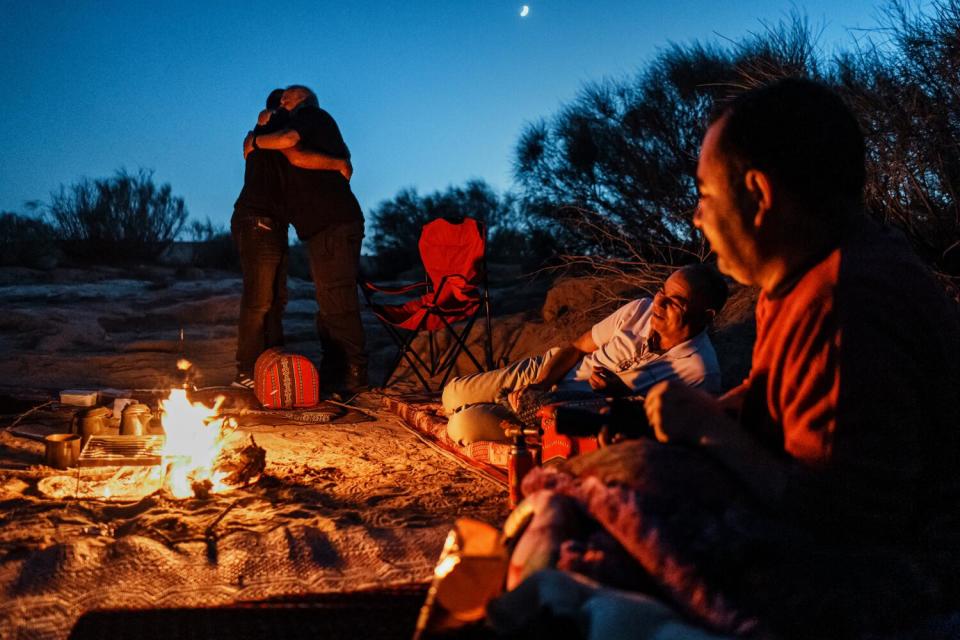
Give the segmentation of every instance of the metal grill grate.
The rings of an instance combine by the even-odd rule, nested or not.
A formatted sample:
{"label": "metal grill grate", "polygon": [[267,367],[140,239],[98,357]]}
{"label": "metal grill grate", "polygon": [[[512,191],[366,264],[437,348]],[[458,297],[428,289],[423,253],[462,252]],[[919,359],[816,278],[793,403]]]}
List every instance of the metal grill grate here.
{"label": "metal grill grate", "polygon": [[114,435],[97,435],[91,437],[81,453],[78,463],[78,467],[121,466],[149,466],[160,465],[162,461],[161,453],[165,440],[165,435],[122,436]]}

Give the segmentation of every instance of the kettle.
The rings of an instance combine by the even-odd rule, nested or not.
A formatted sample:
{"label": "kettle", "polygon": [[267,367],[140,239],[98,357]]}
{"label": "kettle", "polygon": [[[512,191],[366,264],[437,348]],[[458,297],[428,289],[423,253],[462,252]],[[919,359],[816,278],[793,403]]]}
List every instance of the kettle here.
{"label": "kettle", "polygon": [[148,434],[150,422],[152,418],[152,414],[148,406],[144,404],[135,402],[127,405],[122,411],[119,434],[123,436],[140,436]]}
{"label": "kettle", "polygon": [[86,445],[91,436],[109,433],[109,417],[111,413],[110,409],[103,407],[95,407],[82,411],[75,415],[74,420],[71,425],[71,432],[81,435],[81,448]]}

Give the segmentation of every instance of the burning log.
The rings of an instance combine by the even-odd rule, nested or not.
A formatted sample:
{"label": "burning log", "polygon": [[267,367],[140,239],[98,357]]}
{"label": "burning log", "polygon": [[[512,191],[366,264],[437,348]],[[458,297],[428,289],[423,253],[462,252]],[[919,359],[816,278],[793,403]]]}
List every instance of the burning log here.
{"label": "burning log", "polygon": [[[266,466],[266,451],[256,443],[251,434],[249,444],[241,449],[223,450],[214,465],[214,471],[221,476],[221,483],[232,487],[246,486],[257,482],[261,476]],[[195,496],[201,499],[208,499],[213,491],[214,486],[210,479],[205,478],[200,480],[191,480],[191,488]]]}
{"label": "burning log", "polygon": [[238,450],[223,451],[215,466],[217,471],[228,474],[222,479],[225,484],[233,486],[246,486],[258,481],[266,466],[266,451],[256,443],[252,435],[250,435],[250,444]]}

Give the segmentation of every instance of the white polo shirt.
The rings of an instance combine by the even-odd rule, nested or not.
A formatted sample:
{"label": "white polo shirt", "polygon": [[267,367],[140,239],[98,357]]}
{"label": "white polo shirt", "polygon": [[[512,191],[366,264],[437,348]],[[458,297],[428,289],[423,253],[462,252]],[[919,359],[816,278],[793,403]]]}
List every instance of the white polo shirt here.
{"label": "white polo shirt", "polygon": [[647,342],[651,329],[652,299],[644,298],[629,302],[592,327],[591,333],[598,350],[584,357],[565,377],[559,384],[560,388],[589,390],[588,380],[595,368],[602,367],[617,373],[621,380],[637,394],[643,394],[657,382],[674,379],[715,394],[721,391],[720,369],[714,348],[705,330],[661,354],[648,349]]}

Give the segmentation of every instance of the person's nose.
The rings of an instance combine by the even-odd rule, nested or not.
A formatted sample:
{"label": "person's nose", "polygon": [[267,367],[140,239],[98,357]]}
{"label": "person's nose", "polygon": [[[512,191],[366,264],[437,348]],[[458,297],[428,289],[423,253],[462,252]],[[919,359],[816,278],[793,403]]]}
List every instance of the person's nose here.
{"label": "person's nose", "polygon": [[666,305],[666,298],[664,293],[661,289],[655,292],[653,299],[653,305],[658,308],[663,309]]}
{"label": "person's nose", "polygon": [[695,208],[693,217],[692,221],[695,228],[702,229],[702,206],[700,202],[698,202]]}

